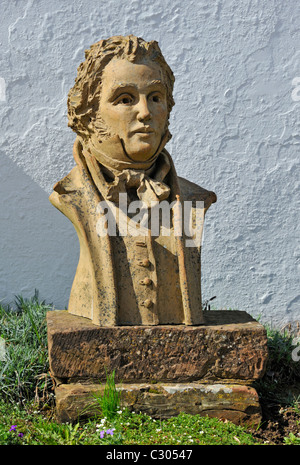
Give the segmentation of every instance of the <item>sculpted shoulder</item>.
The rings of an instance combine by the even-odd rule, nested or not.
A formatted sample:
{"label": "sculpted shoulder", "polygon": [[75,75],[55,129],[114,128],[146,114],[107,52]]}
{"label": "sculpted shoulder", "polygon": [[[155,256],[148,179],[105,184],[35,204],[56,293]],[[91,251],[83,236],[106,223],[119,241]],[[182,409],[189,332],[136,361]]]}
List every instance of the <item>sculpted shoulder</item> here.
{"label": "sculpted shoulder", "polygon": [[55,206],[63,200],[68,198],[73,195],[81,192],[83,188],[83,181],[81,171],[78,166],[75,166],[68,175],[67,175],[53,186],[53,191],[49,198],[50,202]]}
{"label": "sculpted shoulder", "polygon": [[213,191],[209,191],[196,184],[181,177],[178,177],[179,186],[183,200],[187,200],[204,201],[204,206],[207,210],[213,202],[214,204],[217,200],[217,196]]}

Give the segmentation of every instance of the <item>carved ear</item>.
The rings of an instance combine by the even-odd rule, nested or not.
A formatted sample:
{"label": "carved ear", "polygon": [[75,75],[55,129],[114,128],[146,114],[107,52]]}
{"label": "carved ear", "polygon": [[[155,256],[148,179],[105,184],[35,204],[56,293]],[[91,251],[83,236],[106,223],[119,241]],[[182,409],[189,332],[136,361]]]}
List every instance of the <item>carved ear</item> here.
{"label": "carved ear", "polygon": [[81,138],[79,137],[81,136],[77,136],[77,137],[75,140],[73,147],[73,156],[76,163],[78,166],[81,162],[81,160],[82,156],[80,155],[82,150],[82,147],[83,143]]}

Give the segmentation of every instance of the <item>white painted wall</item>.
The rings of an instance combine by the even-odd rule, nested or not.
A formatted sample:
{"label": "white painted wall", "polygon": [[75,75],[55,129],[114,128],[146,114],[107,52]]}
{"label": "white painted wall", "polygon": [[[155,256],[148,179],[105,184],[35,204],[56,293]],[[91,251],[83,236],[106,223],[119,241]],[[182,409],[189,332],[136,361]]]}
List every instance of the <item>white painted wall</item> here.
{"label": "white painted wall", "polygon": [[201,0],[153,0],[146,2],[135,0],[2,0],[0,35],[0,171],[1,175],[0,300],[9,304],[17,293],[30,298],[37,287],[42,298],[60,308],[65,308],[76,268],[79,250],[76,234],[68,220],[49,203],[48,198],[54,183],[68,173],[73,166],[72,147],[75,135],[67,126],[66,96],[75,79],[77,68],[84,58],[84,50],[97,40],[118,34],[136,34],[147,40],[156,39],[176,76],[175,97],[176,102],[171,119],[172,139],[167,146],[174,159],[178,174],[216,192],[219,200],[209,211],[206,221],[203,252],[203,299],[217,295],[214,306],[245,310],[276,327],[300,320],[299,271],[299,212],[300,8],[300,1],[219,0],[212,2]]}

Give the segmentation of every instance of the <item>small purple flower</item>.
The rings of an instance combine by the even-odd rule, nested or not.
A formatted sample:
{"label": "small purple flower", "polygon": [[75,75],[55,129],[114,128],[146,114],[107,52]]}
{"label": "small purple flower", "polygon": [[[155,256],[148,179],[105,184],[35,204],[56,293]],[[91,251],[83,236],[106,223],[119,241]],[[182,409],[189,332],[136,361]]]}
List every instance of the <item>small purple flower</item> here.
{"label": "small purple flower", "polygon": [[112,429],[108,429],[106,432],[106,434],[110,434],[112,437],[114,433],[114,428]]}
{"label": "small purple flower", "polygon": [[19,437],[23,438],[21,437],[23,437],[23,433],[19,433],[18,436]]}
{"label": "small purple flower", "polygon": [[104,437],[105,433],[105,431],[103,430],[101,431],[100,432],[100,438],[102,439]]}
{"label": "small purple flower", "polygon": [[12,425],[10,429],[8,430],[11,431],[15,431],[17,426],[18,425]]}

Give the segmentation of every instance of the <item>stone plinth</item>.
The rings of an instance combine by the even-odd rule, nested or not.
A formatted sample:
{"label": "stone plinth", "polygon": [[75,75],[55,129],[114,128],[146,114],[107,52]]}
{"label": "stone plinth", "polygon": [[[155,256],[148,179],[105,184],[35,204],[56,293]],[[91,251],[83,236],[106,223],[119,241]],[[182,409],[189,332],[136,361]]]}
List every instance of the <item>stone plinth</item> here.
{"label": "stone plinth", "polygon": [[267,354],[266,334],[263,326],[244,312],[232,311],[214,311],[206,313],[206,326],[128,326],[100,327],[95,325],[88,319],[72,315],[66,311],[50,311],[48,315],[48,336],[50,367],[53,376],[60,379],[106,381],[106,371],[115,370],[116,382],[130,383],[159,381],[164,382],[189,382],[202,380],[219,381],[225,379],[240,380],[250,382],[259,378],[264,371]]}
{"label": "stone plinth", "polygon": [[[106,374],[115,371],[115,380],[122,393],[123,403],[136,410],[140,410],[161,418],[175,415],[182,411],[220,416],[239,423],[244,421],[257,422],[260,408],[256,392],[251,386],[252,382],[260,378],[264,374],[267,358],[267,340],[265,328],[244,311],[215,311],[205,312],[205,325],[199,326],[166,325],[162,326],[128,326],[100,327],[95,325],[88,319],[72,315],[66,311],[50,311],[47,315],[50,370],[57,383],[56,392],[58,418],[62,421],[70,421],[73,415],[77,416],[81,407],[88,401],[89,391],[101,390],[106,380]],[[69,411],[72,404],[74,409],[73,414]]]}
{"label": "stone plinth", "polygon": [[[136,412],[140,411],[158,419],[165,419],[177,415],[181,412],[195,415],[196,414],[230,420],[236,424],[258,425],[261,420],[261,410],[257,393],[253,387],[236,384],[226,384],[176,383],[165,383],[149,384],[142,383],[140,384],[128,384],[116,385],[117,390],[120,391],[122,405]],[[74,383],[59,385],[56,390],[56,396],[57,418],[59,422],[77,422],[79,417],[90,416],[99,412],[93,395],[103,393],[105,387],[98,384],[87,384]],[[86,410],[89,405],[88,413]]]}

